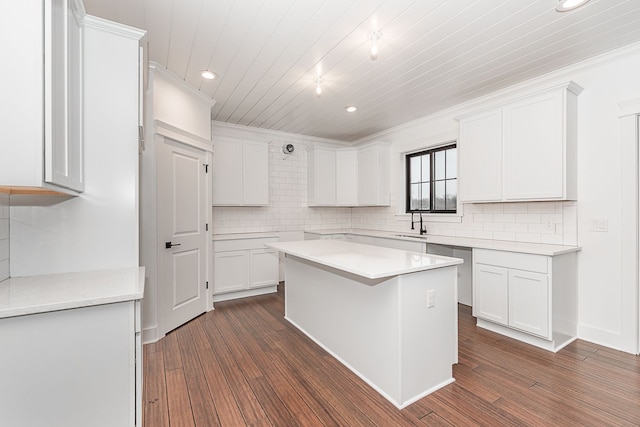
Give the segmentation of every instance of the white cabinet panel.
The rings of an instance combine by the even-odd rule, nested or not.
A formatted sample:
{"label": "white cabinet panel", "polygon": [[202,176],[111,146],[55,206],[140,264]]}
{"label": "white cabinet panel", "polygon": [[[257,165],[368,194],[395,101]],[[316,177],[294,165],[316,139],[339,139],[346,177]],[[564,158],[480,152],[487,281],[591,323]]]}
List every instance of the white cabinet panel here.
{"label": "white cabinet panel", "polygon": [[424,242],[395,239],[382,238],[376,237],[374,240],[374,244],[377,246],[416,252],[426,253],[426,243]]}
{"label": "white cabinet panel", "polygon": [[67,427],[102,426],[134,426],[143,408],[135,403],[140,402],[142,389],[135,386],[142,383],[142,350],[141,341],[136,339],[135,320],[138,315],[134,301],[108,304],[0,319],[0,407],[2,426],[63,426]]}
{"label": "white cabinet panel", "polygon": [[509,325],[520,330],[547,338],[549,337],[549,305],[548,278],[546,274],[537,273],[515,270],[509,270],[509,284]]}
{"label": "white cabinet panel", "polygon": [[375,143],[358,148],[358,206],[388,206],[390,203],[390,148],[388,144],[384,143]]}
{"label": "white cabinet panel", "polygon": [[460,120],[458,151],[459,155],[459,174],[460,202],[486,201],[497,201],[502,199],[502,113],[500,109],[495,109],[470,116]]}
{"label": "white cabinet panel", "polygon": [[338,150],[336,153],[336,204],[339,206],[356,206],[358,203],[358,154],[356,150]]}
{"label": "white cabinet panel", "polygon": [[248,282],[248,251],[230,251],[226,252],[214,253],[214,294],[243,290],[247,288]]}
{"label": "white cabinet panel", "polygon": [[475,264],[473,271],[473,314],[478,317],[502,324],[507,325],[509,320],[508,313],[508,270],[504,268],[479,264]]}
{"label": "white cabinet panel", "polygon": [[563,199],[563,193],[565,170],[565,154],[563,128],[564,124],[563,103],[564,91],[553,91],[504,106],[505,129],[504,162],[505,181],[504,179],[505,200],[540,199]]}
{"label": "white cabinet panel", "polygon": [[214,143],[214,152],[212,170],[212,205],[217,206],[263,206],[268,205],[269,186],[269,156],[268,145],[264,143],[227,138],[215,138]]}
{"label": "white cabinet panel", "polygon": [[238,205],[242,204],[242,142],[237,140],[217,139],[214,144],[214,152],[212,170],[212,195],[213,205],[225,206],[226,205]]}
{"label": "white cabinet panel", "polygon": [[269,185],[268,157],[269,155],[267,144],[255,142],[245,141],[243,145],[242,160],[242,196],[244,205],[268,205]]}
{"label": "white cabinet panel", "polygon": [[307,194],[309,206],[336,206],[336,151],[332,149],[322,149],[316,148],[308,152],[308,160],[307,164],[308,170],[308,190]]}
{"label": "white cabinet panel", "polygon": [[250,289],[274,284],[274,278],[277,278],[279,273],[278,268],[278,252],[273,249],[255,249],[249,251],[250,263],[250,279],[248,287]]}

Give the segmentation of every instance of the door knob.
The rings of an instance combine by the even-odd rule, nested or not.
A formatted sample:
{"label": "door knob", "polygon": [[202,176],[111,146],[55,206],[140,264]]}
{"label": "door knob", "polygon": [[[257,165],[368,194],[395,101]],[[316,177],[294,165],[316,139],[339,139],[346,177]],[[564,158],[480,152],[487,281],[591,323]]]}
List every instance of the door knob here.
{"label": "door knob", "polygon": [[167,249],[171,248],[175,246],[180,246],[181,244],[177,243],[179,244],[172,244],[172,243],[170,240],[169,242],[165,242],[165,248]]}

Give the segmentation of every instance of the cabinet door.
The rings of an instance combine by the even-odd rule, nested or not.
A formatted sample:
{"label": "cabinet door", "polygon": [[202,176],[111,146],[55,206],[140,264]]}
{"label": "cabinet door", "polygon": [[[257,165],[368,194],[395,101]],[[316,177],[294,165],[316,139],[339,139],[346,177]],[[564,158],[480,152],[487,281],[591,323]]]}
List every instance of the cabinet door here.
{"label": "cabinet door", "polygon": [[269,156],[268,145],[264,143],[244,141],[243,145],[242,158],[242,201],[243,205],[268,205],[269,185]]}
{"label": "cabinet door", "polygon": [[83,190],[82,145],[82,102],[81,98],[82,76],[82,39],[80,22],[76,19],[68,0],[53,0],[45,3],[45,124],[44,177],[46,182],[79,191]]}
{"label": "cabinet door", "polygon": [[248,255],[247,251],[231,251],[225,252],[214,253],[214,294],[229,292],[247,289],[248,281]]}
{"label": "cabinet door", "polygon": [[212,170],[212,204],[214,205],[242,205],[242,141],[236,140],[219,139],[214,142],[214,150]]}
{"label": "cabinet door", "polygon": [[358,170],[357,166],[358,158],[357,150],[336,151],[336,204],[339,206],[357,206],[358,202]]}
{"label": "cabinet door", "polygon": [[502,114],[501,109],[493,109],[460,119],[459,128],[458,154],[459,158],[459,197],[461,202],[492,201],[502,200]]}
{"label": "cabinet door", "polygon": [[250,278],[248,288],[250,289],[265,286],[273,285],[278,283],[279,269],[278,251],[271,249],[255,249],[249,251],[250,261],[250,272],[249,274]]}
{"label": "cabinet door", "polygon": [[381,238],[377,237],[373,239],[376,246],[377,246],[400,250],[417,252],[426,253],[426,243],[418,241],[409,241],[405,240],[395,239]]}
{"label": "cabinet door", "polygon": [[336,202],[336,162],[335,151],[331,150],[315,149],[308,153],[308,204],[311,206],[335,206]]}
{"label": "cabinet door", "polygon": [[549,313],[548,276],[544,274],[518,270],[510,270],[508,290],[509,298],[509,326],[537,335],[550,339],[549,326]]}
{"label": "cabinet door", "polygon": [[504,107],[505,141],[504,148],[505,200],[559,199],[563,197],[563,192],[565,171],[563,95],[561,89],[552,92],[529,98],[519,102],[509,104]]}
{"label": "cabinet door", "polygon": [[504,268],[481,264],[475,264],[473,274],[473,315],[479,318],[506,325],[508,324],[508,270]]}
{"label": "cabinet door", "polygon": [[390,150],[388,145],[375,144],[358,150],[358,205],[363,206],[369,206],[390,205],[389,183],[390,181],[389,162]]}

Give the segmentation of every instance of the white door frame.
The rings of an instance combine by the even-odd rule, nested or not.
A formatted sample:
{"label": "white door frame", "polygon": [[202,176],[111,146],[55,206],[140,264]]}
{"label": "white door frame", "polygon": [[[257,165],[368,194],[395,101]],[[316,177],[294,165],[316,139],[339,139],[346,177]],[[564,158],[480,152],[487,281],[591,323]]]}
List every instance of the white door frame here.
{"label": "white door frame", "polygon": [[[213,147],[213,143],[190,133],[158,120],[154,120],[154,125],[156,134],[162,137],[162,141],[157,141],[158,144],[164,144],[166,138],[194,148],[205,151],[208,165],[212,165]],[[211,238],[207,238],[205,246],[206,272],[206,280],[209,284],[209,288],[206,292],[206,310],[209,311],[213,309],[213,290],[211,256],[212,250]],[[212,230],[211,187],[211,182],[207,180],[205,189],[206,197],[206,220],[209,225],[209,236]],[[158,328],[158,334],[155,340],[162,338],[167,333],[166,324],[160,316],[160,301],[157,301],[156,310],[158,314],[157,322]],[[164,249],[158,249],[157,254],[157,266],[158,272],[162,271],[164,259]],[[157,293],[160,298],[161,292],[159,288],[162,284],[162,280],[157,276]],[[162,236],[158,235],[156,245],[163,244]],[[157,156],[162,155],[158,149]],[[208,176],[211,176],[211,169]],[[157,233],[161,232],[160,227]]]}
{"label": "white door frame", "polygon": [[621,304],[621,350],[635,354],[640,354],[640,210],[640,151],[639,147],[640,139],[640,97],[618,103],[620,111],[620,121],[622,172],[621,193],[630,197],[623,197],[621,208],[621,224],[623,230],[627,230],[629,238],[621,239],[621,277],[622,281]]}

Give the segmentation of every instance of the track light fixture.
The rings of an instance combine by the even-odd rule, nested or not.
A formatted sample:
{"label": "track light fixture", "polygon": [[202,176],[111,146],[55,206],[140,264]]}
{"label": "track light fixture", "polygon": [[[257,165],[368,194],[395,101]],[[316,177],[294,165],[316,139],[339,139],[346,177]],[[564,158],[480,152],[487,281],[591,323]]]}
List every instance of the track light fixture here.
{"label": "track light fixture", "polygon": [[382,32],[378,30],[377,30],[373,32],[372,32],[370,37],[372,44],[371,43],[370,56],[371,60],[375,61],[378,57],[379,51],[378,41],[381,37],[382,36]]}

